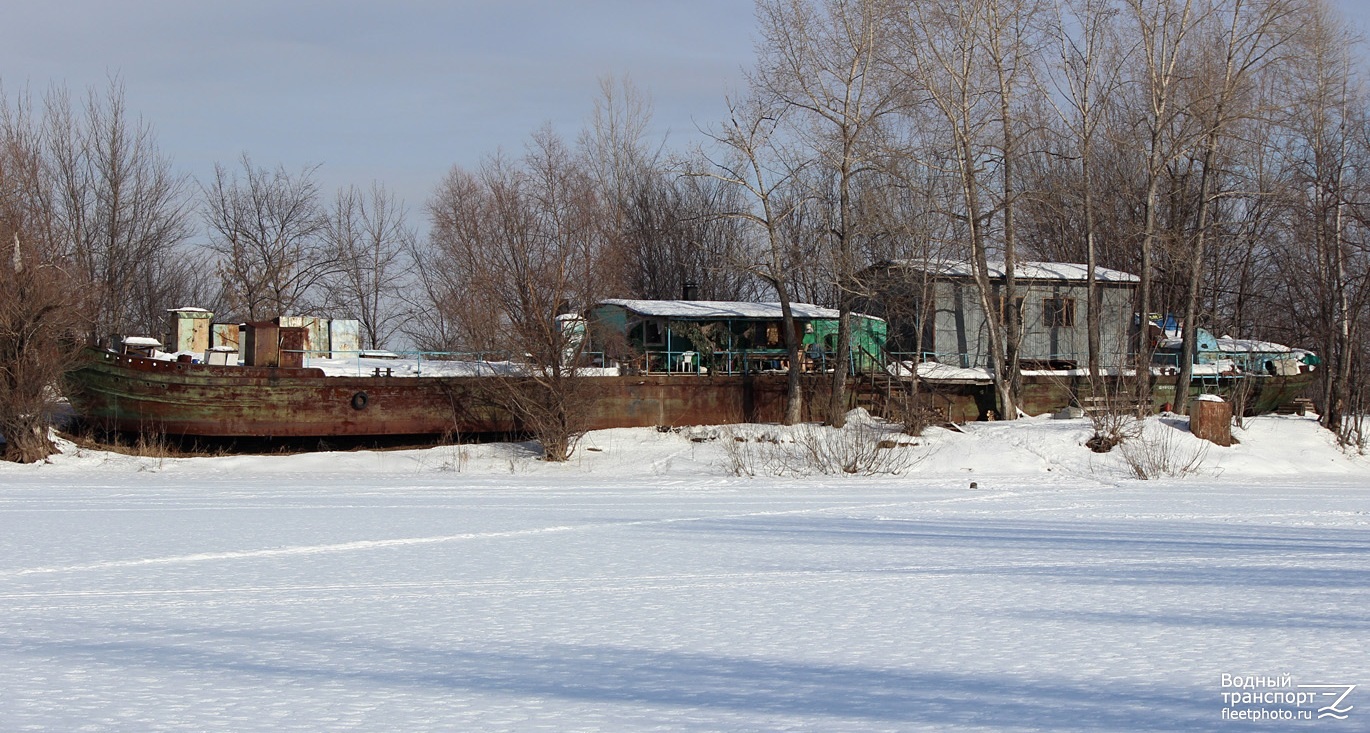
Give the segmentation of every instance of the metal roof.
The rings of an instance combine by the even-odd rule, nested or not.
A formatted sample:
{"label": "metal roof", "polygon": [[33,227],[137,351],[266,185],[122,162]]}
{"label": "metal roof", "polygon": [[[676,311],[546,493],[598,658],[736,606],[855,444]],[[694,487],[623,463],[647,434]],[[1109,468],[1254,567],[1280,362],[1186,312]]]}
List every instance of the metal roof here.
{"label": "metal roof", "polygon": [[[1026,280],[1049,280],[1086,282],[1088,275],[1088,266],[1083,264],[1029,261],[1015,263],[1015,278]],[[926,262],[905,259],[888,261],[885,265],[952,277],[974,277],[970,262],[958,261],[940,261]],[[1126,283],[1139,282],[1139,277],[1128,272],[1095,266],[1096,282]],[[1001,279],[1005,277],[1005,263],[992,261],[988,263],[988,273],[991,278]]]}
{"label": "metal roof", "polygon": [[[782,315],[781,304],[776,302],[702,301],[666,300],[606,299],[597,305],[614,305],[639,315],[653,317],[687,319],[780,319]],[[840,315],[838,310],[805,303],[791,303],[791,310],[796,319],[837,319]]]}

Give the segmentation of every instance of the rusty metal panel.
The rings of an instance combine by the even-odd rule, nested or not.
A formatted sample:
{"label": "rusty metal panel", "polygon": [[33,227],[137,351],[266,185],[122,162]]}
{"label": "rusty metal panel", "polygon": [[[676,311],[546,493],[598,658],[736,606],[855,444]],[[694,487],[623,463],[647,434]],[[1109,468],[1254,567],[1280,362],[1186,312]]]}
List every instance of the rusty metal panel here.
{"label": "rusty metal panel", "polygon": [[242,325],[235,323],[213,323],[212,328],[211,347],[228,347],[238,350],[242,350]]}
{"label": "rusty metal panel", "polygon": [[324,318],[315,318],[305,325],[307,330],[305,349],[309,352],[308,355],[312,357],[326,358],[331,356],[330,319]]}
{"label": "rusty metal panel", "polygon": [[361,350],[361,325],[359,321],[354,319],[332,319],[329,325],[329,332],[330,350],[341,357],[352,356]]}
{"label": "rusty metal panel", "polygon": [[280,343],[279,326],[273,321],[251,322],[244,324],[243,362],[247,366],[274,367],[280,366]]}
{"label": "rusty metal panel", "polygon": [[280,327],[279,332],[279,366],[285,368],[302,368],[304,364],[305,353],[308,348],[308,342],[310,331],[308,327]]}
{"label": "rusty metal panel", "polygon": [[172,315],[172,337],[169,346],[173,352],[185,352],[204,353],[210,346],[210,323],[213,313],[199,308],[181,308],[167,311]]}
{"label": "rusty metal panel", "polygon": [[328,357],[330,352],[329,329],[329,319],[325,318],[306,316],[282,316],[277,319],[280,326],[284,328],[304,328],[306,332],[304,343],[300,348],[307,352],[308,357]]}
{"label": "rusty metal panel", "polygon": [[1196,400],[1190,407],[1189,425],[1192,433],[1197,437],[1224,447],[1230,446],[1232,442],[1231,428],[1233,412],[1231,403],[1217,398],[1213,401],[1202,399]]}

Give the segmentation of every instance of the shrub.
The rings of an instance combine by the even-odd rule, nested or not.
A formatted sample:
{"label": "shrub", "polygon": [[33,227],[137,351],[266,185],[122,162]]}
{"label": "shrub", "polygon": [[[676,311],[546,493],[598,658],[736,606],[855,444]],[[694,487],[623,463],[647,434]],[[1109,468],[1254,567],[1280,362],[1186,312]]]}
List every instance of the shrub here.
{"label": "shrub", "polygon": [[1158,478],[1180,478],[1194,473],[1200,469],[1207,455],[1208,442],[1195,440],[1186,445],[1183,433],[1170,427],[1158,425],[1151,431],[1138,431],[1137,435],[1121,443],[1120,452],[1124,461],[1134,477],[1143,480]]}
{"label": "shrub", "polygon": [[906,472],[926,457],[925,452],[911,450],[917,443],[898,439],[902,434],[890,426],[865,420],[851,420],[841,429],[806,423],[787,429],[783,434],[765,433],[750,435],[743,428],[726,428],[722,436],[726,470],[737,476],[880,475],[896,475]]}

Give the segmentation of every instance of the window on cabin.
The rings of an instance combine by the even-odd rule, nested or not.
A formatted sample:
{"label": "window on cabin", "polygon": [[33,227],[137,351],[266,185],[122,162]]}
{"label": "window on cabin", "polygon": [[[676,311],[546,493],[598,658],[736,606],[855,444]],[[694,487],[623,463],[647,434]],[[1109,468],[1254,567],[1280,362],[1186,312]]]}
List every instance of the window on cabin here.
{"label": "window on cabin", "polygon": [[782,347],[781,332],[781,322],[770,322],[766,324],[766,347],[772,349]]}
{"label": "window on cabin", "polygon": [[653,346],[660,346],[665,344],[665,331],[660,321],[652,320],[643,321],[643,341],[644,345]]}
{"label": "window on cabin", "polygon": [[1075,298],[1046,298],[1043,302],[1043,323],[1048,327],[1073,327],[1075,323]]}

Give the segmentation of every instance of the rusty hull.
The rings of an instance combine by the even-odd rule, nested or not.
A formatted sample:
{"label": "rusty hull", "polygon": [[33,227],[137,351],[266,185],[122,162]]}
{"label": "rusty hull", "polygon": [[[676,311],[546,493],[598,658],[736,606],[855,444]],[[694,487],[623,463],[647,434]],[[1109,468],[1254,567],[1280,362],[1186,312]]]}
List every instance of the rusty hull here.
{"label": "rusty hull", "polygon": [[[219,366],[166,361],[91,350],[84,364],[68,377],[67,395],[75,411],[89,425],[103,430],[175,436],[285,438],[341,436],[442,435],[522,432],[522,426],[491,397],[489,377],[326,376],[320,369],[258,366]],[[661,375],[583,378],[589,429],[781,421],[786,387],[784,373],[759,373],[744,375]],[[995,407],[993,389],[982,385],[940,385],[924,381],[921,396],[940,418],[954,423],[985,419]],[[1088,394],[1086,379],[1026,378],[1022,406],[1028,414],[1052,413]],[[1283,377],[1257,377],[1247,412],[1268,412],[1301,393],[1311,381],[1312,373]],[[868,381],[853,379],[850,402],[880,415],[901,385],[895,380]],[[826,401],[827,375],[804,375],[806,419],[818,419]],[[1154,397],[1156,411],[1173,400],[1174,380],[1161,377]],[[1215,391],[1231,392],[1231,383]]]}
{"label": "rusty hull", "polygon": [[[68,377],[67,392],[74,409],[88,425],[104,430],[181,436],[278,438],[344,436],[426,435],[517,432],[523,427],[490,398],[490,377],[325,376],[320,369],[248,366],[217,366],[158,360],[91,350],[85,363]],[[760,374],[732,376],[663,375],[585,378],[589,429],[628,427],[778,421],[783,414],[785,375]]]}
{"label": "rusty hull", "polygon": [[[1094,381],[1086,376],[1054,376],[1033,375],[1023,377],[1018,407],[1027,415],[1052,414],[1069,405],[1079,405],[1093,398],[1116,406],[1128,402],[1134,387],[1133,379],[1112,377]],[[1243,401],[1243,414],[1248,416],[1269,413],[1305,394],[1317,375],[1312,371],[1295,375],[1280,376],[1268,375],[1225,376],[1203,382],[1195,381],[1190,390],[1191,399],[1207,392],[1217,394],[1230,401]],[[988,384],[950,383],[924,380],[920,383],[918,403],[947,422],[970,422],[987,419],[991,411],[999,414],[994,387]],[[856,387],[857,403],[878,414],[893,397],[893,392],[901,387],[899,380],[885,380],[879,384],[859,383]],[[1149,412],[1158,413],[1171,408],[1176,401],[1177,378],[1173,375],[1154,375]]]}

